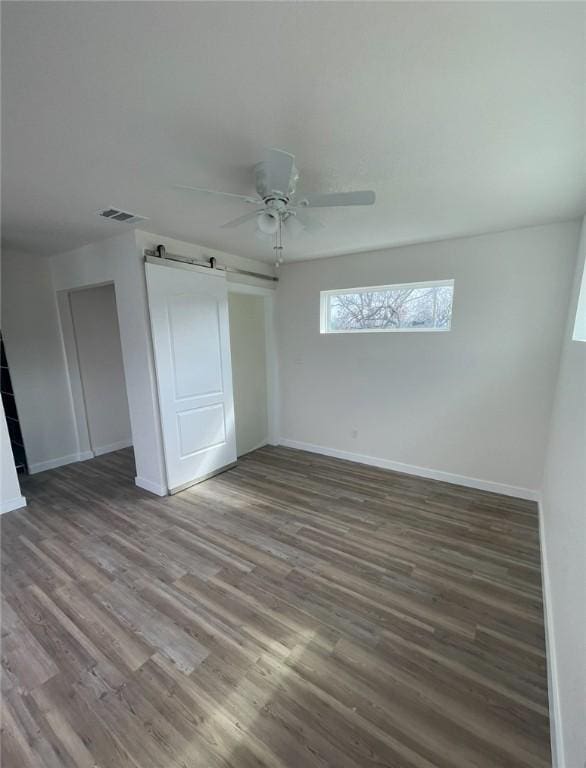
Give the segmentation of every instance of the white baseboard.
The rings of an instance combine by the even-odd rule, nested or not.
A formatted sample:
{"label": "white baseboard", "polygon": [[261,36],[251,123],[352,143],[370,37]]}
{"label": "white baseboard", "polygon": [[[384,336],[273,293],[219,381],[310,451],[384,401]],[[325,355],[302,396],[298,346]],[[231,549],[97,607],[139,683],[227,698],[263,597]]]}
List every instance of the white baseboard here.
{"label": "white baseboard", "polygon": [[90,459],[94,457],[94,451],[84,451],[86,452],[77,453],[37,463],[29,464],[29,473],[34,474],[76,462]]}
{"label": "white baseboard", "polygon": [[538,491],[451,473],[371,456],[283,438],[280,438],[280,445],[287,447],[325,455],[417,476],[481,490],[534,501],[538,500],[539,496]]}
{"label": "white baseboard", "polygon": [[144,478],[137,476],[135,478],[135,485],[154,494],[158,496],[168,496],[168,491],[167,487],[153,482]]}
{"label": "white baseboard", "polygon": [[4,500],[0,505],[0,514],[2,514],[16,510],[22,508],[26,506],[26,498],[22,496],[18,496],[11,499]]}
{"label": "white baseboard", "polygon": [[98,456],[126,448],[131,447],[133,444],[131,439],[127,439],[103,446],[94,448],[94,452],[95,456]]}
{"label": "white baseboard", "polygon": [[548,693],[550,724],[550,731],[552,758],[552,768],[565,768],[566,764],[564,754],[561,726],[561,715],[557,669],[555,636],[551,606],[551,592],[544,523],[543,516],[543,502],[540,498],[538,502],[539,518],[539,531],[541,562],[542,584],[545,631],[548,681]]}

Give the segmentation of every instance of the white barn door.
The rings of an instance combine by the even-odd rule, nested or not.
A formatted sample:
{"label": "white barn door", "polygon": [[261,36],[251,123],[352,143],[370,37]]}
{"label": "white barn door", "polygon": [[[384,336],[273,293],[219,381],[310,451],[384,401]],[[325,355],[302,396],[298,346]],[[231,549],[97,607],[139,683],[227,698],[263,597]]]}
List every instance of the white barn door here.
{"label": "white barn door", "polygon": [[169,491],[173,493],[210,476],[236,461],[236,449],[227,292],[225,273],[195,267],[183,268],[177,265],[147,263],[145,265],[167,476]]}

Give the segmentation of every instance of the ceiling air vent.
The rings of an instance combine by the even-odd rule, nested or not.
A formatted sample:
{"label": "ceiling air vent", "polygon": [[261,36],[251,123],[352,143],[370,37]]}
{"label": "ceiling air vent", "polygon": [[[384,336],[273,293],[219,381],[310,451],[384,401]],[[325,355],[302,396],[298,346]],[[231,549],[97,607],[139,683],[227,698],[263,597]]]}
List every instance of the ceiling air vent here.
{"label": "ceiling air vent", "polygon": [[110,207],[97,212],[100,217],[123,223],[134,223],[147,220],[147,217],[140,216],[135,214]]}

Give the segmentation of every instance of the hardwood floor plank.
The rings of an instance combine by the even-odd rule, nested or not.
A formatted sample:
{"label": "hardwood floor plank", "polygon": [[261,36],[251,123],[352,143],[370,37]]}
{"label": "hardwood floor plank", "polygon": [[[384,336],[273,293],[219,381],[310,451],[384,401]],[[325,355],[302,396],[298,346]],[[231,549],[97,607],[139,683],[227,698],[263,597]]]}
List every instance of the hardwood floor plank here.
{"label": "hardwood floor plank", "polygon": [[132,450],[128,449],[23,479],[28,508],[2,516],[2,765],[6,768],[462,768],[548,768],[551,764],[537,509],[534,503],[283,448],[265,447],[245,456],[233,469],[174,496],[158,499],[135,487]]}

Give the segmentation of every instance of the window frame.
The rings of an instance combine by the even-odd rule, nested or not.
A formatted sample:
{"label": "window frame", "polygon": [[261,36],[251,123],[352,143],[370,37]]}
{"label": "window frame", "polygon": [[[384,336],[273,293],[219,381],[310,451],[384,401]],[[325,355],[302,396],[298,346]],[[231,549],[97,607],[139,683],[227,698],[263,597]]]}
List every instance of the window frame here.
{"label": "window frame", "polygon": [[455,278],[450,279],[421,281],[406,283],[356,287],[325,290],[320,291],[320,334],[324,335],[366,333],[409,333],[414,332],[441,333],[450,332],[452,324],[452,314],[451,312],[448,326],[444,328],[428,327],[406,327],[339,329],[329,329],[329,317],[330,297],[342,294],[352,294],[409,288],[414,289],[419,288],[442,287],[448,286],[452,288],[452,312],[453,307],[455,287]]}

